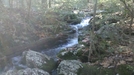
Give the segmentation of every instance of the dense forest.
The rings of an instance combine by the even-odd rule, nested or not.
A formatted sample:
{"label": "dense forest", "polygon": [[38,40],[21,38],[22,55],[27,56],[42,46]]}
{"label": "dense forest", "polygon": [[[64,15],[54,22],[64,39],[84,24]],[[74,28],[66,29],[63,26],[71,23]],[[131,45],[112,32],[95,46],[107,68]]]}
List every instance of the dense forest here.
{"label": "dense forest", "polygon": [[134,0],[0,0],[0,75],[134,75]]}

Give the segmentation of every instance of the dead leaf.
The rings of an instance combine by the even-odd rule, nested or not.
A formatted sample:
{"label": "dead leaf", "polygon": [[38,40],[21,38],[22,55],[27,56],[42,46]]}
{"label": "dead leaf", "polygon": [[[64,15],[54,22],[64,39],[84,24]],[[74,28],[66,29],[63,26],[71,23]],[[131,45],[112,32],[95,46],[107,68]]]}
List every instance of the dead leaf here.
{"label": "dead leaf", "polygon": [[126,64],[126,61],[122,60],[116,64],[119,65]]}
{"label": "dead leaf", "polygon": [[134,61],[133,60],[133,58],[128,58],[126,59],[125,60],[125,61],[130,62]]}

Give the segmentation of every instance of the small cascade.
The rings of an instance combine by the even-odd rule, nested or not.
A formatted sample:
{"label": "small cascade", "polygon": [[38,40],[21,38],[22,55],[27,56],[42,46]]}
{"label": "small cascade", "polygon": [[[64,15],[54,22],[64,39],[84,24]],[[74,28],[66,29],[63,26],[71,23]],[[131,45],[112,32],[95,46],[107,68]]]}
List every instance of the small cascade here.
{"label": "small cascade", "polygon": [[63,44],[63,45],[55,49],[53,49],[43,52],[45,51],[41,52],[47,54],[47,55],[53,57],[51,58],[56,58],[56,54],[60,51],[64,49],[75,45],[78,44],[79,28],[80,29],[89,25],[89,21],[90,21],[92,17],[86,17],[88,18],[84,18],[81,22],[80,24],[73,25],[69,25],[73,28],[72,29],[76,31],[75,33],[70,35],[72,37],[67,39],[69,39],[69,40],[67,44]]}
{"label": "small cascade", "polygon": [[[74,25],[69,25],[73,28],[72,29],[76,31],[75,33],[71,34],[70,33],[70,38],[68,38],[68,43],[64,44],[63,45],[58,47],[58,48],[51,49],[46,51],[46,50],[41,51],[41,53],[44,53],[51,57],[55,59],[56,58],[56,54],[60,51],[64,49],[75,45],[78,44],[78,43],[79,29],[83,29],[82,28],[89,25],[89,21],[90,21],[92,17],[86,17],[88,18],[84,18],[81,22],[80,24]],[[11,69],[16,69],[16,66],[20,68],[26,68],[28,67],[20,63],[22,56],[17,56],[12,58],[12,63],[11,61],[12,65],[9,66],[9,65],[5,67],[8,68],[8,70]]]}

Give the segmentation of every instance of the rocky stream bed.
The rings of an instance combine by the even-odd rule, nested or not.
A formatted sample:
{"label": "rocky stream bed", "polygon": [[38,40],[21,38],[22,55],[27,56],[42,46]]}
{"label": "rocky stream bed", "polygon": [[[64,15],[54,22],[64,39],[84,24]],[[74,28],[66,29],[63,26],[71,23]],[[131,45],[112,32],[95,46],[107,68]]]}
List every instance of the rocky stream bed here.
{"label": "rocky stream bed", "polygon": [[[72,25],[70,25],[71,28],[73,33],[69,34],[69,36],[66,36],[64,40],[61,36],[61,38],[60,40],[54,39],[53,43],[48,41],[40,44],[48,45],[47,49],[41,50],[37,50],[37,48],[31,47],[33,46],[27,48],[27,46],[23,49],[26,49],[26,51],[21,52],[23,53],[18,53],[14,55],[12,55],[14,56],[7,61],[9,61],[6,66],[1,70],[3,71],[2,75],[55,75],[59,74],[70,75],[77,75],[77,73],[78,69],[82,67],[81,62],[77,60],[68,60],[60,61],[57,57],[57,53],[62,50],[66,48],[68,48],[78,44],[79,29],[83,29],[82,28],[89,25],[89,20],[90,22],[91,17],[87,17],[82,20],[80,24]],[[63,41],[61,42],[56,43],[56,41]],[[43,47],[39,47],[39,49],[43,49]],[[66,40],[68,42],[63,42]],[[14,53],[16,53],[15,51]],[[36,46],[36,43],[35,44]],[[18,55],[19,54],[21,55]],[[69,66],[71,67],[68,67]]]}

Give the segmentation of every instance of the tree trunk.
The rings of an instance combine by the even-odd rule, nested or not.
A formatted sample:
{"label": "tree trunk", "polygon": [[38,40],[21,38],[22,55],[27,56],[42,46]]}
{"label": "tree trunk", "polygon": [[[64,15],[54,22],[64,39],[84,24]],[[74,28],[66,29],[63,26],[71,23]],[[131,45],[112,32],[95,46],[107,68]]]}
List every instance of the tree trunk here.
{"label": "tree trunk", "polygon": [[133,5],[132,3],[132,9],[130,8],[129,7],[125,0],[120,0],[124,5],[127,10],[129,11],[129,15],[131,18],[130,24],[129,27],[129,36],[131,36],[132,31],[132,27],[134,15],[133,13],[134,11],[134,7],[133,9],[134,5],[134,0],[132,0]]}
{"label": "tree trunk", "polygon": [[48,0],[41,0],[42,4],[42,9],[43,9],[46,8],[44,9],[48,8]]}
{"label": "tree trunk", "polygon": [[[134,12],[134,8],[132,7],[132,11],[129,13],[131,13],[130,17],[131,15],[131,19],[129,29],[129,36],[131,36],[132,32],[132,28],[134,15],[133,12]],[[133,1],[133,5],[134,7],[134,0]]]}
{"label": "tree trunk", "polygon": [[49,4],[48,2],[49,6],[48,4],[49,8],[51,8],[51,0],[49,0]]}
{"label": "tree trunk", "polygon": [[92,54],[94,50],[95,52],[95,45],[93,40],[95,36],[94,31],[95,26],[94,28],[95,24],[95,18],[97,6],[97,1],[99,0],[95,0],[94,9],[93,22],[91,31],[91,35],[90,40],[91,38],[90,45],[88,58],[88,61],[90,61],[91,54]]}
{"label": "tree trunk", "polygon": [[24,1],[25,0],[20,0],[20,8],[23,8],[21,9],[25,8]]}
{"label": "tree trunk", "polygon": [[29,0],[27,1],[28,7],[28,17],[27,15],[29,21],[30,18],[31,10],[31,0]]}
{"label": "tree trunk", "polygon": [[13,0],[9,0],[9,4],[10,8],[13,8]]}
{"label": "tree trunk", "polygon": [[2,4],[2,0],[0,0],[0,8],[4,7],[3,2]]}

